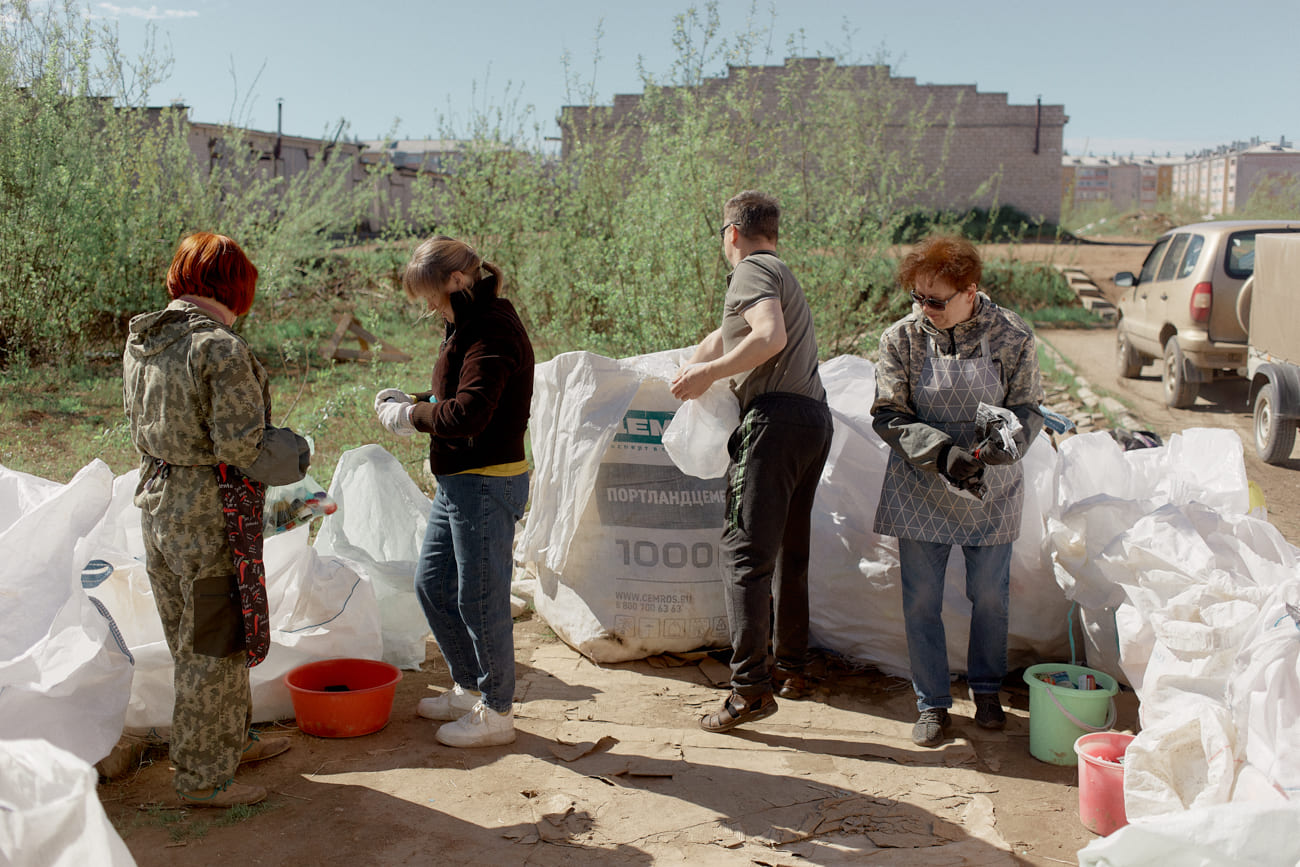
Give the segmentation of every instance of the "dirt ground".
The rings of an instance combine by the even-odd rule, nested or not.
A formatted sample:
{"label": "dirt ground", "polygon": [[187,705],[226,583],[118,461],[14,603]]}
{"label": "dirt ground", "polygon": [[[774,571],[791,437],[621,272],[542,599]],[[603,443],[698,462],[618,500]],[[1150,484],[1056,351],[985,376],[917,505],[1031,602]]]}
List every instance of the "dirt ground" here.
{"label": "dirt ground", "polygon": [[[450,686],[447,671],[432,640],[422,672],[404,672],[389,724],[377,733],[353,739],[323,739],[300,733],[289,720],[277,728],[293,739],[289,753],[242,770],[239,779],[269,788],[268,802],[247,812],[172,808],[171,777],[164,748],[151,749],[140,766],[100,786],[103,804],[140,865],[204,865],[220,861],[265,865],[337,864],[728,865],[861,864],[1075,864],[1077,851],[1094,837],[1078,821],[1077,769],[1040,762],[1029,754],[1028,691],[1017,672],[1007,678],[1008,725],[1004,733],[974,727],[963,683],[956,684],[953,735],[940,749],[918,748],[908,739],[916,708],[909,684],[873,671],[857,672],[829,665],[818,690],[806,701],[783,701],[777,715],[722,736],[699,731],[695,720],[723,699],[725,671],[712,657],[595,665],[565,645],[535,616],[516,623],[518,741],[511,746],[470,751],[443,747],[433,737],[436,725],[414,715],[418,699]],[[1024,247],[1015,255],[1082,267],[1105,291],[1110,274],[1139,267],[1146,246]],[[1110,389],[1095,351],[1075,348],[1081,374]],[[1117,728],[1136,731],[1137,699],[1128,690],[1119,695]],[[1112,346],[1113,331],[1083,333],[1080,345]],[[1162,417],[1151,422],[1163,434],[1182,427]],[[1220,416],[1192,410],[1202,425]]]}
{"label": "dirt ground", "polygon": [[[985,732],[971,722],[972,706],[959,682],[951,738],[939,749],[916,748],[908,738],[916,710],[908,682],[831,667],[808,701],[783,701],[775,716],[724,735],[700,732],[695,721],[726,695],[714,680],[726,672],[715,660],[662,659],[598,666],[571,650],[534,616],[516,624],[518,741],[507,747],[457,751],[434,741],[435,725],[413,713],[419,699],[449,686],[447,672],[432,640],[423,671],[404,673],[388,726],[376,733],[352,739],[320,739],[281,725],[294,744],[286,754],[240,770],[240,780],[268,787],[270,798],[250,814],[171,807],[171,776],[164,749],[151,749],[141,767],[100,786],[105,808],[141,867],[235,863],[266,865],[334,864],[726,865],[951,864],[1076,864],[1075,852],[1094,837],[1078,822],[1076,769],[1044,763],[1029,755],[1028,690],[1016,674],[1008,678],[1009,724],[1005,732]],[[1118,727],[1134,730],[1137,700],[1129,691],[1120,695]]]}

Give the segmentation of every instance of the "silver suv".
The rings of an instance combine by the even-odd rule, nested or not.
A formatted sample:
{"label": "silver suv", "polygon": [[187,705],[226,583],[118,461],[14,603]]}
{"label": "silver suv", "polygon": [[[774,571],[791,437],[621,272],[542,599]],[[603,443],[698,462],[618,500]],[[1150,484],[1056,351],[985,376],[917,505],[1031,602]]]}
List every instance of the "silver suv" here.
{"label": "silver suv", "polygon": [[1120,299],[1116,349],[1119,376],[1136,378],[1145,364],[1162,358],[1162,378],[1166,403],[1175,408],[1192,406],[1201,383],[1222,375],[1240,375],[1247,362],[1247,335],[1239,320],[1235,304],[1242,285],[1253,273],[1256,235],[1274,232],[1300,232],[1300,222],[1275,221],[1229,221],[1198,223],[1175,228],[1160,237],[1149,252],[1139,275],[1121,271],[1114,279],[1116,286],[1130,288]]}

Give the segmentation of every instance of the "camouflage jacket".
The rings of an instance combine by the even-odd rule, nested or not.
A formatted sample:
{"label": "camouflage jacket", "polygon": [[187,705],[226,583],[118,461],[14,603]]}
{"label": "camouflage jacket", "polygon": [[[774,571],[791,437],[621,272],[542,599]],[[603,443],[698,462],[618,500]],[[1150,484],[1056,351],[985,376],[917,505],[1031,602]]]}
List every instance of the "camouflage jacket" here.
{"label": "camouflage jacket", "polygon": [[244,340],[198,307],[186,301],[173,301],[163,310],[137,316],[131,321],[123,365],[124,407],[130,421],[132,442],[141,454],[181,466],[210,466],[223,462],[238,467],[250,467],[259,456],[269,416],[270,400],[267,374]]}
{"label": "camouflage jacket", "polygon": [[973,317],[945,331],[935,327],[918,308],[894,324],[881,336],[876,371],[876,395],[872,406],[873,428],[898,455],[914,466],[934,470],[952,438],[946,433],[918,419],[911,391],[925,364],[928,341],[932,341],[935,356],[947,358],[974,358],[982,355],[982,341],[987,336],[990,354],[999,371],[1005,394],[1003,405],[1014,412],[1023,424],[1022,444],[1033,443],[1044,423],[1038,408],[1044,398],[1033,331],[1017,314],[999,306],[981,291]]}

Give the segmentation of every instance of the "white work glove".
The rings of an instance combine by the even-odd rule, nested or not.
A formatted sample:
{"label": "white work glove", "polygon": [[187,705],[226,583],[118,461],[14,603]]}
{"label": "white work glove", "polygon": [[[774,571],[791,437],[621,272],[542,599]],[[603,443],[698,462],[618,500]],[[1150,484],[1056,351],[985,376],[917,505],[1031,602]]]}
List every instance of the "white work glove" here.
{"label": "white work glove", "polygon": [[378,413],[382,404],[395,401],[401,403],[412,403],[410,395],[396,388],[386,388],[377,393],[374,404],[375,411]]}
{"label": "white work glove", "polygon": [[410,402],[408,398],[403,402],[394,399],[386,401],[379,405],[377,412],[378,420],[389,431],[399,436],[410,436],[417,431],[411,417],[416,404]]}

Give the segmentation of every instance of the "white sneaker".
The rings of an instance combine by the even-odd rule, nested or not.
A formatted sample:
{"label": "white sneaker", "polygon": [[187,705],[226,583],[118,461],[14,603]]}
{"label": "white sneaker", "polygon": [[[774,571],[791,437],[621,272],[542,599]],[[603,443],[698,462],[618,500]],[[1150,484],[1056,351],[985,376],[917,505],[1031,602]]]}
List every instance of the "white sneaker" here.
{"label": "white sneaker", "polygon": [[417,705],[417,714],[421,717],[432,720],[447,721],[457,720],[474,708],[479,701],[481,694],[476,691],[466,690],[456,683],[452,688],[435,697],[422,698]]}
{"label": "white sneaker", "polygon": [[502,745],[515,742],[516,734],[513,723],[513,707],[505,714],[498,713],[479,701],[472,710],[456,721],[442,725],[436,733],[436,739],[442,744],[453,747],[470,748]]}

